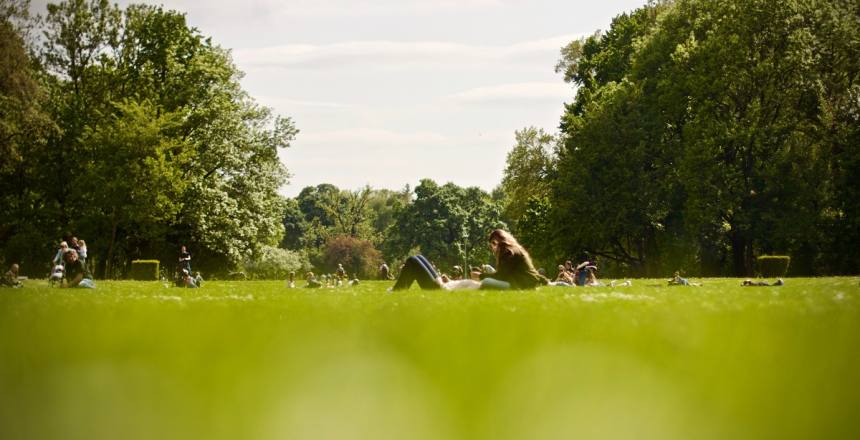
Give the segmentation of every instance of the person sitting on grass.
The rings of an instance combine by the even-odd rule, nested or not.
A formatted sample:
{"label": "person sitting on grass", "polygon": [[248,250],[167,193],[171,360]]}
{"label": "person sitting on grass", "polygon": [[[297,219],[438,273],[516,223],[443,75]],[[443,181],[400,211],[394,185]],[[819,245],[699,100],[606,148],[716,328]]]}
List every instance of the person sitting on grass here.
{"label": "person sitting on grass", "polygon": [[591,276],[591,272],[595,271],[598,267],[593,263],[586,260],[576,266],[573,270],[575,284],[579,286],[586,286],[589,282]]}
{"label": "person sitting on grass", "polygon": [[89,288],[91,289],[96,287],[89,272],[78,258],[77,250],[70,249],[64,254],[65,268],[64,278],[65,284],[60,287],[72,288],[76,287],[81,288]]}
{"label": "person sitting on grass", "polygon": [[755,281],[747,279],[742,282],[742,286],[781,286],[785,284],[782,278],[778,278],[773,284],[768,283],[768,282],[763,280],[759,281]]}
{"label": "person sitting on grass", "polygon": [[23,287],[22,283],[18,279],[19,264],[12,264],[10,268],[0,280],[0,286],[6,287],[19,288]]}
{"label": "person sitting on grass", "polygon": [[379,279],[382,280],[388,280],[392,279],[388,265],[383,261],[379,269]]}
{"label": "person sitting on grass", "polygon": [[539,286],[548,284],[549,280],[537,272],[528,253],[509,232],[501,229],[496,229],[489,235],[489,245],[496,258],[496,268],[492,275],[482,274],[481,289],[503,290],[514,289],[533,289]]}
{"label": "person sitting on grass", "polygon": [[668,285],[673,286],[679,285],[686,286],[700,286],[703,284],[699,283],[691,282],[685,278],[681,278],[679,271],[676,271],[672,279],[668,280]]}
{"label": "person sitting on grass", "polygon": [[554,285],[559,286],[573,286],[575,284],[570,272],[567,271],[564,265],[558,265],[558,274],[554,281]]}
{"label": "person sitting on grass", "polygon": [[307,283],[305,287],[308,288],[318,288],[322,287],[322,282],[318,281],[314,273],[312,272],[307,272],[306,277],[306,279]]}
{"label": "person sitting on grass", "polygon": [[189,273],[187,269],[181,269],[180,282],[180,287],[191,288],[196,288],[201,287],[197,283],[195,278]]}
{"label": "person sitting on grass", "polygon": [[563,267],[564,269],[568,274],[571,278],[575,277],[575,272],[574,267],[571,260],[566,260],[564,263]]}

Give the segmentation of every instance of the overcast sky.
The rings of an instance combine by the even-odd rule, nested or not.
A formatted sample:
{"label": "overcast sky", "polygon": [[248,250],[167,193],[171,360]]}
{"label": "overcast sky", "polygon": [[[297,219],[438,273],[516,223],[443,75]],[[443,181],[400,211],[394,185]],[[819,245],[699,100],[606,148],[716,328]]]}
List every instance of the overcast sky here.
{"label": "overcast sky", "polygon": [[[246,75],[242,85],[257,101],[294,120],[300,132],[290,148],[281,152],[281,158],[292,175],[282,194],[295,197],[305,186],[328,182],[345,189],[356,189],[367,184],[375,188],[399,189],[422,178],[491,190],[500,182],[506,155],[514,143],[514,131],[531,125],[555,134],[564,103],[571,101],[575,90],[553,71],[561,47],[571,40],[607,28],[613,17],[641,6],[646,0],[561,1],[521,0],[169,0],[153,3],[187,13],[189,23],[222,47],[232,49],[235,62]],[[33,0],[35,9],[44,9],[45,0]]]}

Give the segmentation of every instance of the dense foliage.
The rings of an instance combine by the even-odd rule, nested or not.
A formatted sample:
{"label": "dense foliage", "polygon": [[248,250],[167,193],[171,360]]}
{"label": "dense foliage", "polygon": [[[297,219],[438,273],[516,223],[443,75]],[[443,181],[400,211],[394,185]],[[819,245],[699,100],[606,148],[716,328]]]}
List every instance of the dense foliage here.
{"label": "dense foliage", "polygon": [[[566,107],[561,124],[563,145],[554,159],[554,172],[540,182],[551,187],[550,197],[531,200],[531,210],[516,217],[518,229],[553,232],[531,244],[545,254],[562,258],[585,251],[600,258],[606,267],[638,275],[664,275],[678,269],[705,274],[751,275],[756,254],[773,253],[792,255],[794,274],[855,273],[860,269],[860,228],[858,187],[860,138],[860,6],[855,2],[826,0],[806,1],[747,0],[737,1],[680,0],[676,2],[653,2],[631,13],[615,17],[609,30],[566,45],[557,69],[578,88],[574,101]],[[507,205],[521,213],[523,201],[517,196]],[[523,184],[506,193],[522,192]],[[525,167],[509,160],[509,167]],[[538,166],[544,159],[528,159]]]}
{"label": "dense foliage", "polygon": [[346,190],[327,183],[305,188],[293,199],[276,194],[288,176],[277,155],[298,133],[292,122],[256,104],[239,86],[240,75],[228,52],[187,25],[183,14],[148,5],[112,6],[105,0],[69,0],[48,6],[41,20],[30,19],[26,0],[0,0],[0,222],[0,260],[21,262],[23,274],[42,275],[60,237],[70,233],[87,239],[96,276],[122,276],[132,258],[156,258],[172,266],[180,243],[191,247],[196,269],[207,271],[245,270],[259,276],[279,276],[300,267],[332,272],[339,259],[349,260],[351,270],[368,277],[383,258],[394,270],[406,256],[420,251],[442,268],[493,262],[485,242],[489,230],[506,224],[532,253],[537,266],[550,267],[566,259],[597,258],[604,274],[666,276],[677,270],[700,275],[753,275],[757,255],[775,254],[791,256],[790,275],[857,273],[860,269],[860,56],[860,4],[845,0],[696,0],[654,1],[614,19],[609,29],[567,44],[555,69],[577,90],[563,111],[558,135],[531,127],[516,132],[501,184],[492,192],[423,180],[416,188],[399,191],[371,189]]}
{"label": "dense foliage", "polygon": [[[0,136],[2,140],[0,238],[4,258],[21,262],[24,274],[41,275],[61,236],[67,232],[86,239],[97,276],[121,276],[131,258],[156,258],[173,265],[180,244],[186,244],[198,258],[195,268],[218,272],[256,258],[264,246],[278,244],[283,236],[283,198],[276,193],[288,175],[278,159],[277,149],[287,147],[297,132],[290,119],[277,117],[253,101],[239,86],[240,74],[227,52],[187,24],[184,14],[149,5],[131,5],[122,10],[104,0],[70,0],[48,5],[44,17],[36,23],[26,18],[26,2],[2,0],[0,86],[3,114]],[[28,34],[17,22],[23,22],[39,31]]]}
{"label": "dense foliage", "polygon": [[373,190],[367,187],[356,191],[342,190],[329,183],[304,188],[296,198],[287,200],[283,223],[287,232],[283,244],[295,249],[304,249],[309,252],[311,261],[318,270],[330,273],[341,263],[349,271],[363,278],[374,277],[379,266],[385,259],[394,270],[409,255],[420,252],[432,260],[442,271],[448,271],[454,265],[476,265],[492,261],[486,242],[489,231],[498,226],[503,226],[501,204],[480,188],[463,188],[451,183],[440,185],[429,179],[423,179],[414,190],[407,186],[403,191]]}

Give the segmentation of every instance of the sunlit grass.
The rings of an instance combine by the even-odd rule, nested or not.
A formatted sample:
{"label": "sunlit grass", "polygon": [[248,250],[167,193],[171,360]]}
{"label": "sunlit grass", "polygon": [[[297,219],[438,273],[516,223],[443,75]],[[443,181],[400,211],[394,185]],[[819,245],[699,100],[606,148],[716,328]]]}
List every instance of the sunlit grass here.
{"label": "sunlit grass", "polygon": [[0,289],[0,438],[68,439],[161,438],[347,439],[774,438],[858,438],[860,428],[855,421],[860,402],[860,289],[857,278],[787,279],[787,286],[742,288],[738,279],[707,279],[704,287],[666,287],[664,280],[635,280],[631,288],[544,288],[534,292],[429,292],[416,289],[393,294],[384,291],[391,283],[363,282],[358,286],[333,289],[286,289],[284,282],[207,282],[201,290],[168,288],[160,283],[99,281],[97,291],[53,289],[40,281],[29,281],[24,289]]}

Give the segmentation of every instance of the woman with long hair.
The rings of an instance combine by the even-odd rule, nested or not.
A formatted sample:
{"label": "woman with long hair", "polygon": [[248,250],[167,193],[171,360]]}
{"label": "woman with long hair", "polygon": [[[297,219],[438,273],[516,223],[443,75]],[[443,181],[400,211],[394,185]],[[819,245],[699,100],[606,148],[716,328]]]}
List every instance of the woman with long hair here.
{"label": "woman with long hair", "polygon": [[509,232],[501,229],[496,229],[489,235],[489,245],[496,259],[496,273],[482,278],[481,289],[531,289],[548,284],[549,280],[537,272],[528,253]]}

